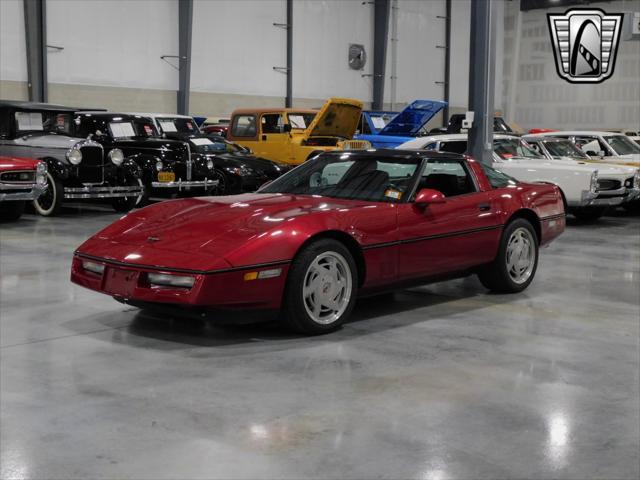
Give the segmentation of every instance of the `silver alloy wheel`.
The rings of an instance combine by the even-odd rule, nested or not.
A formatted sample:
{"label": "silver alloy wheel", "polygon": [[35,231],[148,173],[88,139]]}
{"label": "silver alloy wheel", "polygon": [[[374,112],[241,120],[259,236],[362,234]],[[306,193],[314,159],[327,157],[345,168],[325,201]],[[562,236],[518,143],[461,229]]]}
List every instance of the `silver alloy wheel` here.
{"label": "silver alloy wheel", "polygon": [[524,284],[531,276],[534,269],[536,256],[535,247],[535,240],[528,229],[521,227],[512,232],[509,238],[506,250],[506,263],[507,271],[512,281],[518,284]]}
{"label": "silver alloy wheel", "polygon": [[303,299],[306,311],[317,324],[328,325],[338,320],[348,307],[352,293],[352,274],[348,263],[344,257],[335,251],[328,251],[322,253],[315,258],[308,268],[304,278],[303,289]]}

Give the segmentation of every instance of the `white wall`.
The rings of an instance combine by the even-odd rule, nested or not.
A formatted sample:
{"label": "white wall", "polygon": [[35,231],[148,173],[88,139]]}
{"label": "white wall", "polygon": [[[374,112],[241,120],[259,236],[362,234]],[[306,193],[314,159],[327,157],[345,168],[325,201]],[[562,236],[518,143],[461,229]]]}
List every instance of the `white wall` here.
{"label": "white wall", "polygon": [[286,67],[286,29],[273,26],[273,23],[286,23],[286,0],[195,0],[194,5],[193,21],[191,91],[272,96],[284,97],[286,93],[286,77],[284,73],[273,71],[273,67]]}
{"label": "white wall", "polygon": [[450,105],[456,107],[467,108],[468,104],[469,54],[471,0],[452,0],[452,11],[451,26],[452,30],[451,41],[450,96]]}
{"label": "white wall", "polygon": [[[293,89],[295,97],[323,99],[332,96],[354,97],[367,102],[371,102],[373,81],[372,77],[361,77],[363,73],[373,73],[373,5],[357,0],[295,0],[293,7],[293,60],[294,64],[293,77]],[[348,48],[351,43],[364,44],[367,54],[367,62],[362,72],[350,69],[348,63]]]}
{"label": "white wall", "polygon": [[[157,110],[174,110],[179,71],[160,59],[161,55],[178,55],[178,0],[47,0],[47,43],[64,47],[62,52],[48,51],[50,93],[56,101],[73,102],[74,84],[84,104],[117,106],[138,97],[137,104],[150,106],[160,101]],[[283,104],[286,92],[286,75],[272,68],[286,65],[286,30],[272,25],[286,22],[286,0],[194,0],[191,88],[198,105],[192,105],[192,111],[226,114],[237,106]],[[329,96],[355,97],[371,103],[373,78],[361,76],[373,72],[373,4],[360,0],[294,0],[294,47],[293,94],[296,105],[318,106]],[[435,47],[445,43],[445,20],[445,0],[397,0],[398,32],[396,103],[398,107],[418,98],[443,99],[444,87],[435,83],[444,80],[444,50]],[[0,0],[0,77],[6,89],[9,80],[27,81],[22,0]],[[450,104],[453,109],[466,109],[468,90],[469,29],[471,0],[452,0],[452,25]],[[347,57],[349,43],[363,44],[369,56],[363,71],[349,69]],[[390,44],[387,50],[387,77],[385,81],[385,102],[389,104],[391,85]],[[497,62],[497,90],[502,90],[502,59]],[[126,88],[119,103],[112,98],[117,88]],[[496,54],[501,57],[502,44],[498,44]],[[496,98],[496,108],[500,108],[500,93]]]}
{"label": "white wall", "polygon": [[27,81],[26,49],[25,36],[25,26],[23,8],[23,0],[0,0],[0,80],[23,81]]}
{"label": "white wall", "polygon": [[[397,15],[397,57],[396,61],[397,75],[395,97],[395,104],[404,105],[418,99],[427,99],[442,100],[444,95],[444,89],[443,85],[435,83],[444,81],[444,70],[445,50],[436,46],[445,46],[445,20],[437,17],[446,15],[445,1],[441,0],[398,0],[397,9],[393,14]],[[387,53],[387,66],[385,86],[385,103],[391,102],[392,46],[390,25]]]}
{"label": "white wall", "polygon": [[102,0],[81,1],[71,0],[47,0],[47,44],[65,47],[61,52],[50,51],[48,57],[48,78],[50,83],[80,84],[178,90],[178,71],[160,59],[160,55],[178,55],[178,11],[177,2],[170,0],[130,0],[126,1]]}
{"label": "white wall", "polygon": [[[564,13],[567,8],[556,8],[548,10],[535,10],[522,13],[522,22],[515,80],[510,74],[510,69],[504,69],[505,83],[515,82],[515,90],[513,110],[515,114],[513,120],[527,129],[537,127],[564,129],[595,129],[633,127],[640,129],[640,41],[620,41],[614,75],[600,84],[575,85],[562,80],[557,74],[545,15],[550,12]],[[589,7],[600,8],[608,12],[640,11],[640,0],[620,0],[607,3],[592,3]],[[518,34],[513,31],[513,23],[510,19],[516,14],[509,5],[505,35],[511,38]],[[506,67],[515,59],[514,53],[508,52]]]}

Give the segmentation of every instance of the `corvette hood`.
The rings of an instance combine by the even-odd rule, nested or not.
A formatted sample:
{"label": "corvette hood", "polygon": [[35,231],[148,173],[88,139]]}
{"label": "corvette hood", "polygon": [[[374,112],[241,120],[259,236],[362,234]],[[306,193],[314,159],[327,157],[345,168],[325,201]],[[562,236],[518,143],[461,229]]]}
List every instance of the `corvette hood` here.
{"label": "corvette hood", "polygon": [[359,100],[344,98],[329,98],[304,132],[307,137],[318,136],[323,136],[338,137],[346,139],[351,139],[355,133],[360,119],[363,103]]}
{"label": "corvette hood", "polygon": [[[77,250],[82,253],[129,263],[136,263],[136,258],[153,257],[151,251],[172,253],[161,257],[178,258],[184,264],[186,258],[197,259],[199,268],[210,268],[253,239],[260,238],[286,228],[292,228],[292,219],[338,210],[343,211],[368,205],[364,202],[351,200],[339,200],[317,197],[280,194],[246,194],[223,197],[202,197],[163,202],[127,215],[98,233]],[[107,250],[110,257],[103,257]]]}
{"label": "corvette hood", "polygon": [[442,109],[447,106],[447,102],[430,100],[416,100],[409,105],[389,122],[378,134],[383,135],[411,136],[415,134],[432,118]]}

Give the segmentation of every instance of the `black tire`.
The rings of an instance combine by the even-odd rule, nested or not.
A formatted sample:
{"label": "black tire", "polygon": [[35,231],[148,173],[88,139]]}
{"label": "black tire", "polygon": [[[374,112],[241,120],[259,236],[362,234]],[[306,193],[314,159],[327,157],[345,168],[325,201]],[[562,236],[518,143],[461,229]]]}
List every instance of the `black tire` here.
{"label": "black tire", "polygon": [[[539,253],[539,242],[534,228],[528,220],[521,218],[517,218],[508,224],[504,229],[500,243],[498,254],[494,261],[490,264],[484,267],[478,274],[480,282],[488,289],[495,292],[506,293],[515,293],[520,292],[527,288],[534,278],[537,269]],[[510,273],[508,265],[509,247],[513,237],[517,233],[522,233],[522,230],[529,232],[528,236],[530,240],[533,251],[533,262],[526,271],[528,275],[524,281],[516,281]]]}
{"label": "black tire", "polygon": [[[144,188],[143,193],[139,195],[135,196],[114,198],[111,203],[115,211],[122,213],[128,212],[134,208],[139,208],[144,205],[143,201],[148,200],[148,197],[145,198],[146,194],[146,188]],[[138,186],[145,187],[140,179],[133,177],[128,177],[125,183],[128,186]]]}
{"label": "black tire", "polygon": [[0,203],[0,222],[6,222],[15,221],[19,219],[23,213],[25,209],[26,203],[25,201],[5,201]]}
{"label": "black tire", "polygon": [[52,176],[50,172],[47,172],[47,189],[38,198],[33,201],[33,206],[37,214],[47,217],[56,216],[59,212],[63,201],[64,193],[64,188],[61,182]]}
{"label": "black tire", "polygon": [[609,207],[583,207],[579,208],[571,209],[571,213],[579,220],[583,222],[592,222],[596,221],[604,215],[607,211]]}
{"label": "black tire", "polygon": [[[282,315],[285,322],[293,329],[304,334],[313,335],[328,333],[337,329],[346,321],[354,307],[357,293],[358,281],[357,266],[350,252],[341,242],[331,239],[320,239],[310,244],[298,253],[291,266],[288,275],[283,302]],[[338,262],[343,270],[344,292],[338,292],[335,298],[343,297],[339,300],[341,306],[335,314],[336,318],[328,318],[326,323],[319,322],[310,315],[309,297],[305,298],[305,282],[315,274],[315,261],[324,256],[342,258]],[[323,280],[320,276],[316,276],[319,286],[315,291],[322,291],[330,296],[335,293],[334,284],[329,280]],[[321,302],[316,297],[315,301]],[[344,259],[344,265],[340,261]]]}

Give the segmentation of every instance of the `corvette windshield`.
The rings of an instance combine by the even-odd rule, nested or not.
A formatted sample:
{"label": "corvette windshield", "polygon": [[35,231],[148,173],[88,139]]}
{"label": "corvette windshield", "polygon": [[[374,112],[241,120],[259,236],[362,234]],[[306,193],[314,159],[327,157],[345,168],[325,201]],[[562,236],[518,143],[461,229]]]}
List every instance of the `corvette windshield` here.
{"label": "corvette windshield", "polygon": [[323,196],[333,198],[352,199],[393,203],[401,200],[408,194],[421,159],[375,158],[353,158],[349,153],[338,156],[322,156],[305,163],[290,173],[279,178],[259,191],[261,193],[276,193]]}
{"label": "corvette windshield", "polygon": [[552,157],[569,157],[585,159],[590,159],[583,151],[576,147],[571,141],[567,140],[558,140],[556,141],[550,140],[543,142],[547,150]]}
{"label": "corvette windshield", "polygon": [[538,153],[522,141],[515,138],[495,138],[493,144],[495,153],[503,159],[509,159],[514,157],[525,158],[544,158]]}
{"label": "corvette windshield", "polygon": [[606,141],[611,147],[617,155],[623,155],[640,154],[640,146],[627,137],[622,135],[617,135],[615,136],[608,136],[604,137]]}

